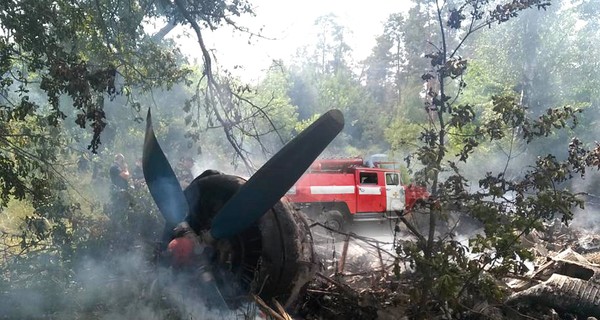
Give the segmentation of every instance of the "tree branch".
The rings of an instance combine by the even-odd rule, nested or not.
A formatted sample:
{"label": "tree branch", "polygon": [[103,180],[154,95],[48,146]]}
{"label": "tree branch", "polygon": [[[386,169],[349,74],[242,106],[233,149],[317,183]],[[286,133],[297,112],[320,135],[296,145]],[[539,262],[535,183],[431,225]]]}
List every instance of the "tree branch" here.
{"label": "tree branch", "polygon": [[[184,4],[184,0],[174,0],[174,1],[180,12],[191,26],[195,33],[202,53],[204,65],[204,70],[203,72],[207,79],[208,89],[207,94],[209,95],[214,94],[221,103],[225,101],[221,96],[220,84],[215,80],[212,71],[212,60],[209,52],[204,42],[200,26],[192,17],[187,10]],[[231,131],[231,128],[222,117],[217,107],[211,100],[209,96],[205,97],[205,102],[208,102],[212,109],[217,120],[223,125],[223,129],[227,139],[235,152],[245,164],[247,170],[251,173],[255,170],[249,161],[244,155],[240,146],[235,140]]]}

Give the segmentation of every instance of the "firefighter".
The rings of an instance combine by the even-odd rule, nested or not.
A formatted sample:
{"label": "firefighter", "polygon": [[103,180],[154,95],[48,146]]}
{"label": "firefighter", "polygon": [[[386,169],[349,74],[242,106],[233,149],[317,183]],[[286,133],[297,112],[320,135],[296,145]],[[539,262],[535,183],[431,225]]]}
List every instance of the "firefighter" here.
{"label": "firefighter", "polygon": [[124,157],[120,152],[114,156],[114,160],[113,164],[110,168],[110,177],[112,185],[112,189],[116,191],[125,190],[128,188],[130,175],[127,164],[125,161]]}
{"label": "firefighter", "polygon": [[110,192],[111,196],[111,216],[116,216],[121,217],[124,209],[127,207],[127,200],[128,196],[127,191],[129,187],[129,181],[130,175],[127,164],[122,154],[120,152],[114,156],[114,161],[109,171],[111,182],[111,188]]}

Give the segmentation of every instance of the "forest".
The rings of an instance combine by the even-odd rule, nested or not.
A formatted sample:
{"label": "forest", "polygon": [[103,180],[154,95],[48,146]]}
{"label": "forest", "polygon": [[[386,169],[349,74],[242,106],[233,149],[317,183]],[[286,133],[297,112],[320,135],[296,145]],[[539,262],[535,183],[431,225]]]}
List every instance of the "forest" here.
{"label": "forest", "polygon": [[[260,19],[251,0],[7,0],[0,3],[0,319],[577,319],[600,316],[595,298],[600,299],[600,282],[593,276],[572,276],[566,265],[593,272],[600,269],[600,238],[597,234],[600,209],[600,145],[597,141],[600,109],[600,2],[594,0],[412,0],[406,11],[387,13],[367,59],[356,59],[349,41],[353,35],[333,11],[313,21],[318,33],[312,38],[300,39],[293,58],[273,60],[257,81],[249,82],[219,63],[218,54],[206,39],[208,34],[225,29],[249,38],[264,36],[239,22],[243,18]],[[358,285],[324,267],[329,253],[317,255],[313,272],[294,302],[260,301],[260,289],[234,310],[216,311],[203,302],[202,286],[191,286],[197,279],[180,279],[158,261],[157,245],[167,224],[149,191],[141,168],[148,123],[147,114],[151,109],[153,131],[183,189],[208,168],[248,179],[283,147],[331,109],[341,110],[346,124],[320,158],[366,157],[381,153],[402,164],[402,183],[424,185],[432,196],[415,217],[397,217],[389,268]],[[582,282],[581,289],[551,287],[555,275],[538,278],[553,260],[558,274]],[[116,193],[110,172],[120,158],[131,174],[125,187]],[[201,60],[192,59],[173,34],[183,29]],[[526,294],[533,283],[545,283],[559,299]],[[474,227],[461,230],[451,226],[457,214]],[[577,261],[550,256],[571,249]],[[529,282],[529,289],[517,292],[511,281]],[[582,245],[583,238],[596,242]]]}

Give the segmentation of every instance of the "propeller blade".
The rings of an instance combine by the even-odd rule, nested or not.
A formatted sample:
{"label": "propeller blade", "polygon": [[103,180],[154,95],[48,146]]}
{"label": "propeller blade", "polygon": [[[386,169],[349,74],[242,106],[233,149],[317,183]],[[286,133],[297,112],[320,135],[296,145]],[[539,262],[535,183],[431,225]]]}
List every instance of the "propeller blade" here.
{"label": "propeller blade", "polygon": [[344,120],[342,113],[338,110],[330,110],[318,119],[287,144],[255,173],[221,209],[212,221],[210,233],[214,239],[228,238],[244,230],[253,224],[281,199],[343,128]]}
{"label": "propeller blade", "polygon": [[172,227],[183,221],[189,210],[187,200],[172,168],[169,163],[156,138],[153,129],[150,109],[148,110],[146,130],[143,151],[143,172],[146,183],[153,198],[160,211],[167,223],[167,228]]}

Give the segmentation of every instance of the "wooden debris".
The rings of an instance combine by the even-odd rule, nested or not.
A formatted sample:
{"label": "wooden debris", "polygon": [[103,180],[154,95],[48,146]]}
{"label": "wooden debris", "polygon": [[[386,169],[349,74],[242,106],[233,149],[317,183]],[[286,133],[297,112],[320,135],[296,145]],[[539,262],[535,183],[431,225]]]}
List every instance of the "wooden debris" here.
{"label": "wooden debris", "polygon": [[341,258],[339,264],[338,273],[343,273],[345,265],[348,249],[349,242],[350,238],[350,235],[348,234],[345,239]]}
{"label": "wooden debris", "polygon": [[286,320],[293,320],[290,315],[286,312],[281,304],[275,299],[273,299],[272,302],[275,306],[280,315]]}
{"label": "wooden debris", "polygon": [[[283,307],[279,313],[270,307],[258,296],[253,294],[252,297],[253,299],[257,304],[260,310],[266,314],[266,315],[271,317],[277,320],[289,320],[293,319],[283,310]],[[280,312],[283,311],[283,314],[281,313]]]}

